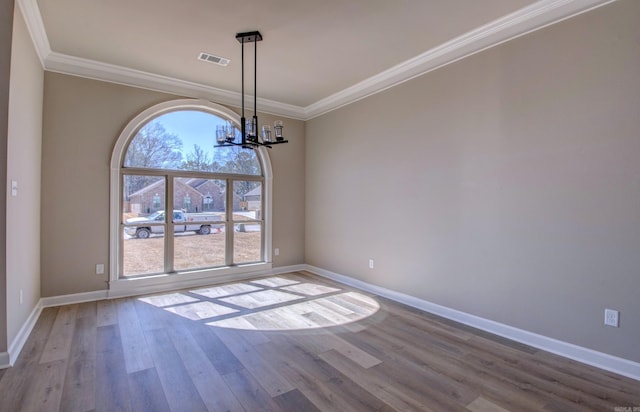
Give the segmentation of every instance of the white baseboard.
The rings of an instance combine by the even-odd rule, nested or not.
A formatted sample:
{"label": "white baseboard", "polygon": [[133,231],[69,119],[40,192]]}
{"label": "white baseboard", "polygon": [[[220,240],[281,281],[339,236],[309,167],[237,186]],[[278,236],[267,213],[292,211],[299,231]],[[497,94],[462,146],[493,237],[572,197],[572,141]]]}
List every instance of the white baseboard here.
{"label": "white baseboard", "polygon": [[70,304],[74,304],[102,300],[107,298],[107,290],[97,291],[87,292],[72,294],[41,298],[40,302],[42,307],[43,308],[52,307]]}
{"label": "white baseboard", "polygon": [[586,364],[640,381],[640,363],[593,350],[510,326],[426,301],[412,296],[375,285],[353,278],[310,265],[306,265],[306,270],[314,274],[387,298],[403,304],[459,322],[512,340]]}
{"label": "white baseboard", "polygon": [[278,267],[272,269],[272,271],[271,275],[275,275],[288,273],[295,272],[303,271],[307,270],[308,265],[304,264],[297,264],[299,265],[294,265]]}
{"label": "white baseboard", "polygon": [[8,350],[9,358],[9,366],[13,366],[15,363],[26,341],[34,327],[43,309],[42,300],[40,300],[33,309],[27,319],[10,345]]}

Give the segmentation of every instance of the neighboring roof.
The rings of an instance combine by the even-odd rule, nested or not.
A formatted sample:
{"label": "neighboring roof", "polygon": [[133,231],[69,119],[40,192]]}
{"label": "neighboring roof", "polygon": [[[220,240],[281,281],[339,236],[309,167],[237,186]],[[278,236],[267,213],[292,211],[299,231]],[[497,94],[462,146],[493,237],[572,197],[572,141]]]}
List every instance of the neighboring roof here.
{"label": "neighboring roof", "polygon": [[[213,186],[217,187],[219,192],[222,193],[224,192],[214,183],[210,182],[206,179],[190,179],[186,181],[176,180],[176,185],[186,186],[187,190],[197,195],[204,196],[208,194],[197,189],[204,188],[210,188],[212,184]],[[151,191],[157,190],[164,182],[163,180],[159,180],[129,195],[130,197],[142,195]],[[210,183],[205,185],[208,181]]]}
{"label": "neighboring roof", "polygon": [[259,186],[244,194],[244,196],[261,196],[262,192],[262,188],[263,187]]}

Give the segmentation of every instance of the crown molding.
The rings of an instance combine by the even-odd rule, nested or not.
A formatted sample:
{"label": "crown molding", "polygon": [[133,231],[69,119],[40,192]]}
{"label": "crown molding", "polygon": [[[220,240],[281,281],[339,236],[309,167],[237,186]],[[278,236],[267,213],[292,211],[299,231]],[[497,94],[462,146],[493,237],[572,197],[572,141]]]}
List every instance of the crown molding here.
{"label": "crown molding", "polygon": [[[540,0],[524,8],[471,31],[343,90],[305,107],[297,106],[259,98],[258,103],[262,112],[302,120],[308,120],[385,90],[474,54],[516,38],[610,3],[617,0]],[[58,53],[51,50],[44,26],[36,0],[17,0],[20,7],[37,52],[45,70],[83,77],[183,96],[209,100],[236,107],[241,106],[241,94],[196,83],[101,62]]]}
{"label": "crown molding", "polygon": [[[72,75],[136,87],[187,97],[209,100],[221,104],[237,107],[241,107],[241,94],[209,86],[116,65],[109,64],[93,60],[76,57],[55,52],[51,52],[45,60],[45,69],[49,71]],[[266,99],[258,98],[258,103],[261,112],[279,115],[301,120],[305,117],[303,108]]]}
{"label": "crown molding", "polygon": [[541,0],[528,6],[451,40],[354,85],[305,107],[306,120],[308,120],[357,101],[472,55],[516,38],[610,3],[617,0]]}
{"label": "crown molding", "polygon": [[31,37],[38,56],[44,69],[45,66],[45,61],[47,57],[51,52],[50,44],[45,30],[44,25],[37,2],[37,0],[17,0],[17,4],[22,14]]}

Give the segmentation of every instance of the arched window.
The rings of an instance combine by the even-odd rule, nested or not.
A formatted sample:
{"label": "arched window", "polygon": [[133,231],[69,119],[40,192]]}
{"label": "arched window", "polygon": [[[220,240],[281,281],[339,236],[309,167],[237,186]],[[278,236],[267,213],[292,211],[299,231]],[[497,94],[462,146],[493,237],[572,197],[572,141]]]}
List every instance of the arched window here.
{"label": "arched window", "polygon": [[121,280],[142,280],[146,283],[166,282],[167,275],[173,275],[171,283],[179,284],[181,279],[205,278],[218,274],[232,274],[265,268],[270,259],[270,193],[271,171],[268,157],[264,148],[254,150],[237,147],[214,147],[216,126],[229,121],[239,125],[239,117],[233,111],[209,102],[189,99],[166,102],[147,109],[125,127],[114,148],[111,165],[111,288]]}

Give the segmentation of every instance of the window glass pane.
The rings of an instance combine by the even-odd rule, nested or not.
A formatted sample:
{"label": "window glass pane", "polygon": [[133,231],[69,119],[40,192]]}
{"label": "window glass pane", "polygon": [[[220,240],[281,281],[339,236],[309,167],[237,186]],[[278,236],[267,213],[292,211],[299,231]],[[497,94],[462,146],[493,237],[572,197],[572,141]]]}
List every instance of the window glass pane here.
{"label": "window glass pane", "polygon": [[128,233],[122,233],[123,239],[123,276],[127,277],[130,276],[164,272],[164,238],[163,234],[154,234],[148,238],[139,238],[130,236]]}
{"label": "window glass pane", "polygon": [[262,220],[262,183],[257,181],[243,181],[237,180],[233,182],[234,197],[233,221],[253,220]]}
{"label": "window glass pane", "polygon": [[[261,175],[261,168],[256,154],[254,150],[249,150],[238,147],[225,147],[223,148],[217,148],[218,162],[216,171],[224,173],[228,173],[252,175]],[[220,149],[224,149],[224,151],[220,151]]]}
{"label": "window glass pane", "polygon": [[154,273],[162,273],[164,269],[164,241],[165,219],[164,215],[165,195],[165,180],[162,176],[123,175],[122,216],[123,262],[123,276],[129,276]]}
{"label": "window glass pane", "polygon": [[189,231],[185,231],[185,226],[181,225],[175,225],[174,244],[174,269],[180,271],[203,268],[221,266],[225,266],[225,230],[223,224],[205,225],[207,229],[201,233],[208,233],[206,234],[200,234],[200,225],[186,226]]}
{"label": "window glass pane", "polygon": [[233,260],[235,264],[248,263],[261,261],[262,239],[261,233],[262,229],[261,223],[257,222],[249,222],[247,223],[240,223],[234,224],[234,256]]}
{"label": "window glass pane", "polygon": [[125,156],[124,166],[126,167],[232,173],[255,175],[261,175],[261,168],[255,151],[243,149],[239,147],[214,147],[216,126],[225,124],[226,120],[210,113],[193,110],[182,110],[164,114],[155,118],[140,129],[131,141]]}
{"label": "window glass pane", "polygon": [[[199,213],[204,212],[211,213],[216,212],[215,216],[221,216],[224,221],[226,206],[226,181],[221,179],[189,178],[174,178],[174,193],[174,209],[179,209],[189,213]],[[200,218],[203,216],[194,216],[191,218]]]}
{"label": "window glass pane", "polygon": [[130,218],[145,217],[159,210],[164,210],[165,200],[165,181],[164,177],[158,176],[126,175],[123,178],[123,195],[122,200],[123,222]]}

